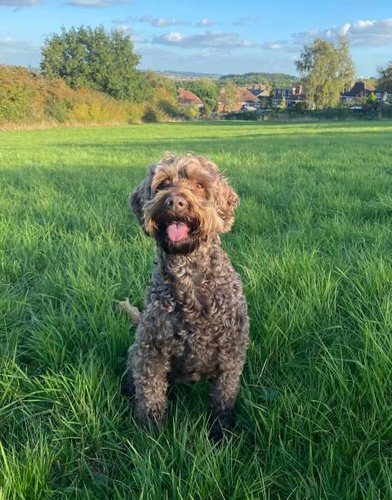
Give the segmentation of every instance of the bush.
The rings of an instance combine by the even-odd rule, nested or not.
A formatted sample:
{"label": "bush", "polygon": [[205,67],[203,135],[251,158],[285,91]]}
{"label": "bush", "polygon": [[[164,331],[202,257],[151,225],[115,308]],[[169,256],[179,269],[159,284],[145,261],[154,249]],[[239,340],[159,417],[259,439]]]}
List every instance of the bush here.
{"label": "bush", "polygon": [[230,120],[243,120],[250,121],[259,120],[261,115],[261,113],[257,111],[239,111],[237,112],[230,112],[225,115],[225,119]]}
{"label": "bush", "polygon": [[180,112],[177,100],[176,94],[174,94],[168,89],[162,86],[155,89],[153,101],[161,113],[161,115],[167,118],[176,118],[180,116]]}
{"label": "bush", "polygon": [[69,114],[69,120],[81,123],[123,123],[127,121],[127,113],[123,104],[111,97],[103,93],[86,89],[82,89],[74,92],[74,100],[72,109]]}
{"label": "bush", "polygon": [[40,96],[42,92],[43,81],[42,77],[31,72],[24,68],[0,65],[0,122],[14,122],[18,123],[22,122],[39,121],[42,117],[42,110],[39,105],[42,100]]}
{"label": "bush", "polygon": [[157,107],[153,105],[148,105],[145,110],[143,117],[143,121],[147,123],[151,123],[160,122],[164,121],[165,116],[163,112]]}
{"label": "bush", "polygon": [[145,110],[145,105],[121,102],[108,95],[98,91],[83,88],[76,90],[72,89],[61,79],[45,79],[39,74],[34,73],[25,68],[6,66],[0,66],[0,124],[21,124],[30,125],[44,122],[65,124],[66,123],[79,123],[83,124],[92,123],[100,124],[105,123],[119,123],[140,122]]}
{"label": "bush", "polygon": [[181,113],[184,118],[188,120],[192,120],[198,118],[200,114],[200,110],[199,109],[195,104],[191,103],[183,108]]}
{"label": "bush", "polygon": [[45,112],[48,117],[60,123],[64,123],[68,121],[71,110],[72,111],[74,103],[74,91],[67,86],[63,80],[59,79],[52,80],[48,81],[47,80],[45,100]]}
{"label": "bush", "polygon": [[126,102],[128,103],[124,103],[124,108],[126,112],[127,118],[127,123],[139,123],[143,121],[143,117],[146,111],[146,106],[144,103],[140,103]]}
{"label": "bush", "polygon": [[[119,123],[161,122],[181,116],[176,97],[175,87],[170,85],[163,79],[155,79],[150,75],[143,80],[150,91],[150,97],[148,102],[142,102],[120,101],[100,91],[85,88],[73,89],[62,79],[58,78],[50,79],[45,79],[41,74],[32,72],[25,68],[6,66],[0,66],[0,124],[7,124],[28,125],[46,122],[51,124],[56,123],[88,124]],[[152,85],[147,84],[151,81]]]}

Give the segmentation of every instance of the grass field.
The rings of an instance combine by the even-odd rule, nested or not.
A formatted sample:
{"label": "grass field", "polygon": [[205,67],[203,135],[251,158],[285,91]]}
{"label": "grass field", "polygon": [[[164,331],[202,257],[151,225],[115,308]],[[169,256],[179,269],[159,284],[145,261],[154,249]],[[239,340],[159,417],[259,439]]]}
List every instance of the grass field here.
{"label": "grass field", "polygon": [[[392,498],[392,122],[371,123],[285,124],[209,123],[161,124],[122,127],[9,132],[0,134],[0,424],[0,499],[76,498],[214,499],[381,499]],[[251,320],[251,342],[237,407],[238,423],[235,435],[216,448],[207,439],[208,386],[202,383],[177,387],[171,393],[167,425],[159,432],[141,430],[118,391],[126,353],[135,331],[113,310],[113,301],[127,296],[141,307],[154,256],[154,244],[143,235],[127,208],[127,193],[143,178],[146,166],[168,150],[207,155],[225,171],[242,199],[233,231],[222,240],[244,282]]]}

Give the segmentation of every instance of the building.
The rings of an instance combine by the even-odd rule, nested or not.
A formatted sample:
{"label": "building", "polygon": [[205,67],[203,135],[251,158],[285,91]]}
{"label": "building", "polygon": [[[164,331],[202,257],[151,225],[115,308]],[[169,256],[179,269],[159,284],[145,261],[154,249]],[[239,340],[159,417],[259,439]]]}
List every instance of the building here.
{"label": "building", "polygon": [[178,91],[178,101],[181,107],[186,107],[190,105],[194,105],[199,108],[201,108],[204,106],[203,102],[197,95],[192,92],[188,90],[183,88],[179,88]]}
{"label": "building", "polygon": [[246,88],[255,96],[260,100],[262,98],[267,98],[271,95],[268,89],[265,85],[261,84],[253,84],[253,85]]}
{"label": "building", "polygon": [[272,106],[279,106],[284,99],[287,107],[298,103],[306,101],[306,96],[303,84],[299,84],[294,87],[275,87],[272,92],[271,97],[271,102]]}
{"label": "building", "polygon": [[235,96],[231,99],[225,99],[225,89],[223,88],[220,95],[220,100],[218,104],[218,113],[226,112],[241,111],[253,111],[260,108],[260,100],[251,92],[247,88],[243,87],[237,87]]}
{"label": "building", "polygon": [[349,90],[342,93],[341,98],[343,102],[355,104],[362,104],[370,95],[374,93],[377,98],[379,102],[387,100],[388,95],[386,92],[382,92],[376,89],[374,86],[370,85],[363,81],[357,81]]}

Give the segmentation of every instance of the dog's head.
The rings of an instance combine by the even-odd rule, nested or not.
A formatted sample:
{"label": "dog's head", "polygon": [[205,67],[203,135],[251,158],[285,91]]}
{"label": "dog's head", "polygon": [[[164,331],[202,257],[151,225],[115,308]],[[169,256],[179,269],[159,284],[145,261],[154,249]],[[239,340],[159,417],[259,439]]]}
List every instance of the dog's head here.
{"label": "dog's head", "polygon": [[205,158],[191,155],[179,156],[168,154],[163,159],[149,167],[146,179],[131,193],[130,204],[140,223],[148,234],[156,238],[157,242],[165,252],[173,254],[187,254],[199,247],[201,241],[206,241],[210,236],[229,231],[234,221],[234,211],[238,204],[238,197],[216,165]]}

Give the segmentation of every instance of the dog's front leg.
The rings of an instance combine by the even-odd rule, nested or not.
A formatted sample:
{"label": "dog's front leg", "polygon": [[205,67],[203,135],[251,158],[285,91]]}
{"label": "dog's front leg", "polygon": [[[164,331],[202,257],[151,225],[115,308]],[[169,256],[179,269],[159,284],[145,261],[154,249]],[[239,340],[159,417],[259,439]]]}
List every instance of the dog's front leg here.
{"label": "dog's front leg", "polygon": [[232,429],[235,423],[234,408],[235,403],[238,392],[240,376],[242,371],[242,365],[240,366],[233,366],[226,370],[220,371],[215,377],[212,382],[210,397],[212,426],[210,432],[210,438],[214,441],[218,441],[223,438],[224,431]]}
{"label": "dog's front leg", "polygon": [[166,395],[168,383],[167,378],[169,367],[169,362],[168,357],[158,350],[149,346],[147,347],[142,345],[132,350],[132,354],[131,367],[135,390],[136,415],[140,421],[144,424],[150,421],[158,423],[164,419],[166,407]]}

